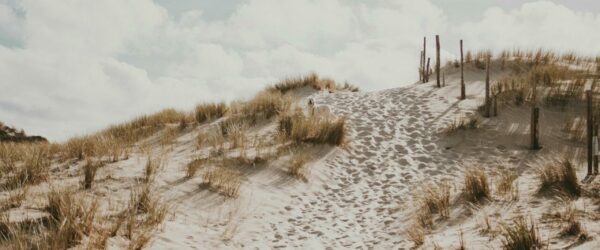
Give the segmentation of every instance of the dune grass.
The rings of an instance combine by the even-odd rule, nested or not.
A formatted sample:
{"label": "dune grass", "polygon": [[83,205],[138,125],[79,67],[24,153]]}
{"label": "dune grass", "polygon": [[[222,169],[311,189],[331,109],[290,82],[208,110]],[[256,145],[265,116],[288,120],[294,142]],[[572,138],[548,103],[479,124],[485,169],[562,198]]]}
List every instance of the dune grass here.
{"label": "dune grass", "polygon": [[422,189],[422,194],[420,197],[420,201],[422,205],[422,210],[425,210],[432,214],[438,213],[442,218],[446,218],[449,216],[450,198],[450,186],[446,184],[442,183],[437,185],[431,184],[425,185]]}
{"label": "dune grass", "polygon": [[205,185],[216,192],[230,198],[237,198],[239,195],[239,193],[242,182],[241,176],[237,173],[222,166],[218,166],[208,170],[204,173],[203,178],[204,180],[203,185]]}
{"label": "dune grass", "polygon": [[308,155],[307,155],[303,153],[295,153],[290,156],[290,158],[288,164],[288,172],[290,175],[302,180],[306,181],[307,179],[308,170],[305,167],[308,160]]}
{"label": "dune grass", "polygon": [[502,229],[501,236],[503,237],[502,242],[503,248],[509,250],[537,249],[540,249],[543,245],[541,239],[540,239],[538,230],[533,220],[532,219],[528,222],[524,217],[519,217],[513,220],[513,224],[511,225],[506,224],[502,225]]}
{"label": "dune grass", "polygon": [[198,158],[193,160],[186,165],[186,172],[185,177],[189,179],[190,178],[194,177],[199,169],[206,163],[206,159],[202,158]]}
{"label": "dune grass", "polygon": [[228,109],[227,105],[224,103],[204,103],[197,106],[196,105],[195,112],[195,118],[198,123],[202,123],[223,117],[226,113]]}
{"label": "dune grass", "polygon": [[302,112],[296,112],[280,115],[278,123],[278,130],[283,137],[284,138],[296,143],[327,144],[337,146],[341,145],[345,142],[347,134],[346,122],[346,118],[333,118],[323,115],[315,115],[305,116]]}
{"label": "dune grass", "polygon": [[465,130],[474,129],[478,128],[481,122],[479,116],[475,115],[470,115],[466,116],[461,116],[457,118],[452,122],[447,125],[442,131],[445,134],[451,134],[456,132],[460,130]]}
{"label": "dune grass", "polygon": [[574,167],[569,160],[565,160],[559,161],[555,161],[546,165],[542,168],[538,170],[539,188],[539,193],[544,193],[549,192],[553,193],[557,192],[561,194],[566,194],[575,197],[579,197],[581,194],[581,188],[577,178],[576,172]]}
{"label": "dune grass", "polygon": [[476,203],[481,202],[485,200],[490,198],[490,186],[488,178],[486,174],[482,170],[471,168],[466,171],[464,177],[463,196],[466,201]]}

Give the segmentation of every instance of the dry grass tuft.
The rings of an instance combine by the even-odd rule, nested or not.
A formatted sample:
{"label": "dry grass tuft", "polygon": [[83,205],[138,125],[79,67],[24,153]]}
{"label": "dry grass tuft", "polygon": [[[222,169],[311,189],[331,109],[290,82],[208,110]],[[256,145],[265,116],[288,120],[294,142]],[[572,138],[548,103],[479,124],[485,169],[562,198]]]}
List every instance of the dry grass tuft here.
{"label": "dry grass tuft", "polygon": [[490,198],[490,190],[488,178],[486,174],[482,170],[474,169],[470,169],[465,172],[463,194],[464,198],[468,201],[473,203],[480,202],[486,199]]}
{"label": "dry grass tuft", "polygon": [[233,104],[231,108],[231,115],[229,119],[237,120],[237,124],[243,122],[253,125],[262,120],[267,120],[289,110],[292,101],[290,97],[286,96],[279,92],[267,91],[263,91],[247,102]]}
{"label": "dry grass tuft", "polygon": [[94,222],[98,208],[98,203],[94,202],[87,206],[81,205],[81,201],[77,200],[71,192],[65,191],[59,191],[53,190],[48,195],[48,205],[46,210],[51,216],[53,223],[47,236],[46,241],[50,249],[66,249],[79,244],[83,237],[90,234],[94,228]]}
{"label": "dry grass tuft", "polygon": [[450,186],[446,184],[442,184],[436,185],[430,184],[424,186],[423,191],[423,195],[420,197],[423,211],[427,211],[432,214],[438,213],[442,218],[446,218],[449,216],[450,196]]}
{"label": "dry grass tuft", "polygon": [[302,180],[307,181],[307,170],[305,166],[308,160],[308,155],[301,153],[296,153],[290,156],[290,157],[288,170],[289,174],[297,178]]}
{"label": "dry grass tuft", "polygon": [[198,158],[193,160],[186,165],[186,178],[189,178],[187,179],[194,177],[199,169],[206,161],[206,159],[202,158]]}
{"label": "dry grass tuft", "polygon": [[462,130],[474,129],[478,128],[480,124],[480,120],[479,116],[475,115],[472,115],[468,116],[462,116],[456,119],[445,128],[443,129],[443,133],[447,134],[451,134],[457,131]]}
{"label": "dry grass tuft", "polygon": [[223,117],[226,113],[228,109],[227,105],[224,103],[206,103],[198,105],[195,109],[195,118],[198,123],[202,123],[208,121],[209,121]]}
{"label": "dry grass tuft", "polygon": [[570,162],[569,160],[564,160],[562,161],[556,161],[546,165],[546,166],[539,170],[538,174],[539,182],[540,180],[539,192],[558,191],[565,194],[575,197],[579,197],[581,194],[581,188],[579,184],[574,166]]}
{"label": "dry grass tuft", "polygon": [[567,206],[567,207],[565,211],[561,216],[563,220],[563,225],[561,230],[560,233],[561,236],[577,236],[581,234],[585,234],[585,231],[584,231],[580,221],[579,218],[578,212],[575,207],[571,205],[572,206]]}
{"label": "dry grass tuft", "polygon": [[204,182],[203,184],[209,187],[215,191],[225,196],[232,198],[236,198],[239,196],[239,192],[242,180],[239,174],[235,172],[224,167],[214,167],[204,173]]}
{"label": "dry grass tuft", "polygon": [[49,148],[46,146],[29,146],[17,150],[16,153],[21,154],[14,159],[17,160],[22,164],[17,164],[17,162],[9,163],[14,165],[2,167],[7,169],[7,172],[3,172],[3,175],[7,175],[4,183],[0,184],[3,189],[13,189],[27,185],[35,185],[48,179],[51,162],[49,152]]}
{"label": "dry grass tuft", "polygon": [[89,189],[91,188],[96,175],[97,171],[102,165],[101,163],[95,162],[91,160],[88,160],[84,166],[83,165],[84,178],[82,182],[82,185],[84,189]]}
{"label": "dry grass tuft", "polygon": [[7,198],[3,200],[1,200],[0,207],[0,212],[10,209],[20,207],[27,196],[29,190],[28,186],[24,186],[24,187],[17,188],[9,192],[9,194]]}
{"label": "dry grass tuft", "polygon": [[157,159],[150,157],[148,157],[144,170],[144,183],[149,183],[153,181],[156,175],[162,164],[161,159]]}
{"label": "dry grass tuft", "polygon": [[515,181],[518,177],[518,175],[513,172],[506,171],[502,171],[504,172],[501,172],[496,185],[496,193],[500,196],[504,197],[509,196],[511,200],[516,200],[518,199],[519,193],[518,186],[514,184]]}
{"label": "dry grass tuft", "polygon": [[179,129],[176,127],[167,127],[162,133],[160,137],[160,145],[164,147],[169,146],[173,144],[177,138],[179,134]]}
{"label": "dry grass tuft", "polygon": [[124,236],[130,240],[130,243],[128,249],[140,249],[149,243],[154,229],[164,221],[168,213],[168,207],[164,203],[164,202],[154,196],[149,184],[146,184],[139,188],[132,190],[128,209],[125,210],[121,215],[110,231],[110,235],[114,236],[118,234],[119,228],[124,224],[125,231]]}
{"label": "dry grass tuft", "polygon": [[502,230],[501,234],[503,237],[502,243],[504,249],[511,250],[534,249],[540,249],[542,246],[542,242],[539,237],[537,228],[532,220],[528,223],[524,217],[517,217],[513,222],[512,226],[506,224],[502,225]]}
{"label": "dry grass tuft", "polygon": [[328,144],[337,146],[342,145],[345,141],[347,133],[346,122],[346,118],[341,118],[333,119],[325,115],[316,115],[306,116],[300,112],[293,112],[295,113],[281,115],[279,119],[279,125],[278,130],[283,137],[297,143],[301,143]]}
{"label": "dry grass tuft", "polygon": [[306,76],[294,78],[289,78],[282,81],[267,89],[267,91],[272,92],[278,92],[284,94],[292,90],[307,87],[317,90],[327,90],[331,91],[340,90],[345,90],[353,92],[358,92],[359,88],[348,83],[347,82],[342,85],[337,84],[336,82],[330,79],[325,78],[321,78],[317,75],[313,73]]}
{"label": "dry grass tuft", "polygon": [[405,230],[406,235],[407,235],[409,240],[412,241],[415,247],[418,247],[424,244],[425,240],[425,229],[418,223],[414,224],[410,229]]}

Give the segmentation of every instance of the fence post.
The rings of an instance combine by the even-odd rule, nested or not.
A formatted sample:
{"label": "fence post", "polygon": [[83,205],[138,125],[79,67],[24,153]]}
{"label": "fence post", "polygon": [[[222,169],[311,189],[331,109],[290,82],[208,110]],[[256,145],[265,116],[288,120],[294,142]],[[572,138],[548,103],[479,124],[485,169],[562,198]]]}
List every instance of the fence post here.
{"label": "fence post", "polygon": [[439,35],[436,35],[436,70],[436,75],[437,81],[436,81],[438,89],[439,88],[441,87],[440,72],[440,46]]}
{"label": "fence post", "polygon": [[531,138],[531,149],[534,150],[540,149],[539,138],[539,133],[538,128],[539,128],[538,124],[539,116],[539,108],[535,106],[532,109],[531,126],[530,130]]}
{"label": "fence post", "polygon": [[460,40],[460,47],[461,59],[460,63],[461,71],[461,95],[460,99],[462,100],[466,99],[466,95],[464,79],[464,66],[463,47],[463,40]]}
{"label": "fence post", "polygon": [[423,64],[424,68],[423,70],[424,74],[423,83],[428,82],[429,77],[428,76],[429,65],[428,61],[426,66],[425,58],[427,58],[426,49],[426,35],[423,40]]}
{"label": "fence post", "polygon": [[485,117],[490,117],[490,79],[489,75],[490,71],[490,57],[488,54],[486,61],[486,73],[485,92]]}
{"label": "fence post", "polygon": [[424,63],[423,52],[421,49],[420,53],[420,57],[419,72],[419,81],[423,82],[424,76]]}
{"label": "fence post", "polygon": [[425,68],[425,72],[428,72],[425,75],[425,82],[429,82],[429,72],[430,74],[429,70],[430,72],[429,67],[429,63],[431,60],[432,59],[428,57],[427,60],[427,68]]}
{"label": "fence post", "polygon": [[587,157],[588,163],[588,175],[592,175],[593,173],[593,123],[592,102],[592,94],[591,90],[586,90],[587,110],[587,149],[588,153]]}
{"label": "fence post", "polygon": [[[597,175],[599,174],[599,163],[600,157],[597,155],[595,154],[598,152],[594,152],[594,174]],[[597,142],[597,147],[600,147],[600,143],[598,141],[599,126],[600,125],[596,124],[594,129],[596,144]],[[598,148],[595,149],[598,150]]]}

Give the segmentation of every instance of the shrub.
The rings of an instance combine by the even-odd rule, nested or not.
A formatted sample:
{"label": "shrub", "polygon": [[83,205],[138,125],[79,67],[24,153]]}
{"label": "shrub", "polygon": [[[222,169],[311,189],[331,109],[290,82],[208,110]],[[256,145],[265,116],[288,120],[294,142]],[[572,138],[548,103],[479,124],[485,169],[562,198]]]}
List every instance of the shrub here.
{"label": "shrub", "polygon": [[198,105],[195,109],[195,118],[198,123],[202,123],[208,121],[209,121],[223,117],[227,111],[227,105],[224,103],[205,103]]}
{"label": "shrub", "polygon": [[465,199],[470,202],[479,202],[490,197],[490,191],[489,184],[487,176],[483,171],[475,169],[471,169],[466,171],[464,179],[464,185],[463,194]]}
{"label": "shrub", "polygon": [[576,197],[580,196],[581,192],[581,188],[578,182],[576,173],[575,169],[568,159],[561,161],[556,161],[547,165],[539,171],[538,176],[540,183],[539,192],[554,191],[559,191],[567,194]]}
{"label": "shrub", "polygon": [[523,217],[517,217],[513,222],[512,226],[507,225],[503,225],[501,234],[503,238],[502,242],[504,249],[511,250],[538,249],[542,247],[542,243],[538,235],[537,229],[534,222],[532,220],[529,224]]}

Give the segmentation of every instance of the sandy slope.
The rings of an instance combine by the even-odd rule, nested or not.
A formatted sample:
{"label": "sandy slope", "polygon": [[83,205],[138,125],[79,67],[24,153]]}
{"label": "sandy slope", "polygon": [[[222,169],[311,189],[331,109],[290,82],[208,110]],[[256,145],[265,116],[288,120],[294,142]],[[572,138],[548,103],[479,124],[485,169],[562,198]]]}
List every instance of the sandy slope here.
{"label": "sandy slope", "polygon": [[[165,195],[176,204],[173,217],[168,220],[152,245],[151,249],[272,248],[337,249],[346,248],[373,249],[408,248],[412,246],[403,233],[408,228],[414,190],[427,181],[443,181],[458,182],[466,166],[478,165],[491,172],[503,169],[511,169],[525,174],[519,180],[523,197],[530,197],[535,188],[532,182],[532,164],[555,153],[573,147],[559,147],[565,144],[561,136],[551,136],[558,132],[562,124],[561,115],[543,114],[542,123],[544,150],[537,152],[527,151],[528,107],[505,107],[500,109],[501,116],[484,122],[480,130],[448,137],[438,132],[459,115],[471,113],[482,100],[484,89],[482,69],[467,69],[466,76],[468,83],[468,100],[460,101],[456,98],[459,92],[459,76],[455,69],[450,69],[446,81],[448,86],[438,89],[433,87],[433,83],[412,85],[407,87],[367,93],[315,93],[312,97],[318,106],[326,106],[332,113],[349,119],[351,139],[346,148],[320,148],[314,150],[315,159],[310,165],[311,172],[308,183],[295,180],[285,174],[285,161],[276,162],[258,171],[249,171],[241,197],[235,200],[225,199],[216,194],[198,189],[199,179],[178,183],[179,173],[166,178]],[[500,247],[499,237],[491,238],[479,233],[481,214],[490,214],[508,220],[520,213],[533,213],[538,216],[553,204],[534,198],[524,198],[517,202],[498,202],[481,209],[471,210],[456,206],[451,219],[439,223],[423,248],[432,248],[434,243],[443,248],[458,247],[458,230],[464,230],[467,245],[475,249]],[[170,156],[169,169],[181,168],[195,153],[189,149],[193,137],[193,133],[179,139],[179,145]],[[570,239],[554,242],[552,246],[566,245]],[[593,241],[579,247],[592,248],[598,244]],[[493,70],[492,77],[499,77],[504,72]],[[577,143],[570,143],[574,147],[582,146]],[[551,237],[545,230],[542,235]]]}
{"label": "sandy slope", "polygon": [[[519,214],[541,217],[544,212],[556,210],[562,203],[535,196],[534,168],[542,161],[563,152],[575,158],[583,152],[581,143],[568,140],[561,128],[567,113],[544,109],[541,116],[543,149],[535,152],[527,150],[529,109],[525,107],[502,106],[499,117],[485,120],[479,129],[447,136],[439,132],[459,116],[472,113],[483,100],[485,71],[469,67],[466,72],[468,100],[458,101],[460,75],[457,69],[447,69],[447,86],[440,89],[434,87],[434,82],[374,92],[341,92],[333,93],[304,91],[299,102],[304,103],[312,97],[318,107],[326,107],[332,114],[348,117],[350,133],[349,144],[341,148],[322,146],[311,148],[307,153],[311,158],[308,182],[297,180],[286,173],[287,161],[285,157],[263,166],[250,167],[243,172],[245,178],[239,199],[229,199],[201,187],[202,173],[189,180],[184,179],[184,166],[196,157],[208,155],[208,148],[197,149],[195,143],[197,134],[218,122],[189,129],[167,150],[159,146],[156,137],[144,142],[153,155],[161,155],[164,163],[153,188],[171,208],[171,213],[150,244],[149,249],[355,249],[407,249],[413,246],[404,233],[410,226],[416,191],[423,183],[431,181],[454,183],[454,193],[460,192],[460,183],[465,167],[478,166],[491,174],[503,169],[509,169],[521,174],[518,180],[522,199],[518,201],[495,201],[481,208],[471,208],[459,204],[453,205],[450,219],[437,222],[422,248],[431,249],[436,245],[444,249],[458,247],[459,231],[463,230],[467,246],[473,249],[498,249],[501,243],[499,238],[481,233],[481,217],[488,214],[495,222],[507,221]],[[147,153],[133,152],[129,159],[108,165],[99,171],[93,194],[112,199],[102,208],[118,210],[128,202],[130,191],[142,175]],[[544,223],[540,228],[551,249],[570,245],[574,239],[556,239],[556,228]],[[76,173],[77,165],[67,164],[57,173],[64,177],[51,184],[77,186],[80,178]],[[587,216],[585,225],[592,237],[599,238],[597,218]],[[276,128],[273,122],[253,129],[253,135],[266,136]],[[120,249],[128,246],[125,239],[114,237],[109,240],[109,249]],[[599,241],[593,239],[578,247],[584,249],[600,248]],[[581,199],[576,204],[589,210],[596,209],[591,200]],[[494,67],[492,78],[507,74]],[[581,168],[578,175],[584,176]]]}

